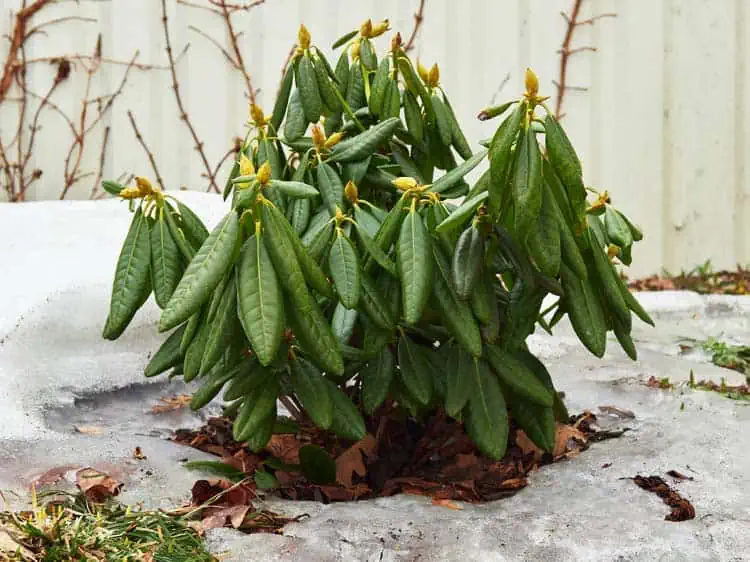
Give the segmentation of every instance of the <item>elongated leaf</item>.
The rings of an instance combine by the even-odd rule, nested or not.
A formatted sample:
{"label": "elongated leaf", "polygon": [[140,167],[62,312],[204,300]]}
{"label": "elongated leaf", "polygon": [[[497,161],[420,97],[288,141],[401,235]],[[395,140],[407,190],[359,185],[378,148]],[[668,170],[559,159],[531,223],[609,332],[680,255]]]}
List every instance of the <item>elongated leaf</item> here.
{"label": "elongated leaf", "polygon": [[500,386],[496,378],[492,376],[485,362],[480,360],[479,367],[474,373],[475,379],[469,403],[468,413],[465,426],[469,435],[480,450],[489,457],[498,460],[504,456],[506,450],[509,428],[506,403]]}
{"label": "elongated leaf", "polygon": [[[359,238],[365,250],[380,266],[391,274],[395,276],[397,275],[396,265],[385,252],[380,249],[380,247],[361,224],[357,221],[356,225]],[[363,210],[361,214],[366,214]]]}
{"label": "elongated leaf", "polygon": [[437,129],[440,140],[445,147],[450,146],[452,142],[452,130],[449,117],[447,114],[447,110],[441,98],[437,94],[433,94],[432,99],[432,105],[435,113]]}
{"label": "elongated leaf", "polygon": [[235,420],[233,429],[235,440],[242,442],[251,439],[256,432],[265,424],[270,416],[272,416],[276,409],[276,403],[279,391],[279,382],[278,377],[270,377],[265,383],[246,396],[242,406]]}
{"label": "elongated leaf", "polygon": [[490,145],[489,154],[491,176],[489,208],[491,216],[495,217],[499,213],[503,194],[506,188],[506,182],[512,159],[512,147],[519,135],[522,120],[527,110],[527,103],[520,103],[511,115],[506,118],[497,130]]}
{"label": "elongated leaf", "polygon": [[419,214],[413,208],[402,223],[399,237],[397,258],[402,285],[402,294],[405,322],[412,324],[417,323],[421,317],[429,294],[433,268],[432,245],[430,237]]}
{"label": "elongated leaf", "polygon": [[346,89],[346,101],[350,108],[355,111],[365,106],[366,102],[366,98],[363,73],[359,61],[355,60],[349,68],[348,75],[348,81]]}
{"label": "elongated leaf", "polygon": [[458,227],[475,212],[478,207],[488,198],[489,192],[482,192],[472,198],[465,201],[459,207],[452,211],[450,215],[436,227],[436,232],[448,232]]}
{"label": "elongated leaf", "polygon": [[321,162],[317,167],[317,183],[320,194],[331,216],[334,216],[337,207],[343,207],[344,186],[338,174],[334,168],[327,163]]}
{"label": "elongated leaf", "polygon": [[360,291],[360,279],[359,258],[351,242],[341,229],[338,229],[329,253],[329,267],[341,302],[348,308],[356,308],[359,301]]}
{"label": "elongated leaf", "polygon": [[325,64],[322,58],[318,58],[317,60],[313,60],[314,64],[314,69],[320,96],[325,107],[331,112],[335,113],[341,111],[342,107],[341,103],[335,91],[335,86],[332,82]]}
{"label": "elongated leaf", "polygon": [[529,126],[520,136],[518,149],[516,155],[511,188],[514,204],[514,228],[516,237],[520,240],[525,240],[530,230],[538,218],[542,202],[542,168],[541,155],[536,138],[536,134]]}
{"label": "elongated leaf", "polygon": [[553,207],[556,203],[550,199],[554,198],[546,187],[542,185],[542,202],[539,214],[534,224],[530,230],[526,241],[528,250],[540,271],[549,277],[556,278],[559,271],[561,256],[561,238],[560,229],[565,227],[560,225],[557,212]]}
{"label": "elongated leaf", "polygon": [[441,193],[452,187],[456,184],[467,174],[477,166],[485,157],[488,151],[483,149],[472,156],[467,160],[441,177],[431,185],[428,191]]}
{"label": "elongated leaf", "polygon": [[358,315],[357,309],[347,309],[340,301],[335,308],[331,322],[332,330],[337,340],[342,344],[346,344],[351,338]]}
{"label": "elongated leaf", "polygon": [[152,377],[164,372],[178,364],[182,359],[183,355],[180,346],[181,340],[185,331],[186,325],[182,325],[172,333],[168,337],[153,356],[145,368],[144,373],[145,377]]}
{"label": "elongated leaf", "polygon": [[449,416],[456,417],[461,412],[468,401],[473,389],[475,377],[478,375],[474,372],[479,368],[479,362],[459,346],[452,345],[448,351],[446,373],[445,409]]}
{"label": "elongated leaf", "polygon": [[193,248],[197,250],[209,235],[208,231],[201,219],[186,205],[178,200],[177,206],[180,216],[180,224],[186,238]]}
{"label": "elongated leaf", "polygon": [[332,423],[333,415],[333,403],[325,379],[317,368],[311,363],[302,357],[297,357],[291,365],[291,378],[294,391],[313,422],[322,429],[328,429]]}
{"label": "elongated leaf", "polygon": [[603,357],[606,346],[606,334],[607,330],[603,313],[597,297],[588,281],[579,279],[563,262],[560,268],[560,275],[566,299],[569,318],[576,334],[583,344],[597,357]]}
{"label": "elongated leaf", "polygon": [[333,420],[330,429],[337,435],[345,439],[353,441],[358,441],[366,436],[366,428],[364,420],[361,414],[357,408],[347,396],[340,390],[336,384],[326,379],[334,410]]}
{"label": "elongated leaf", "polygon": [[372,83],[370,98],[368,102],[370,112],[374,115],[379,115],[382,106],[387,83],[388,83],[390,67],[390,57],[385,57],[381,60]]}
{"label": "elongated leaf", "polygon": [[200,325],[196,334],[188,346],[185,353],[184,364],[184,371],[183,376],[185,381],[189,382],[202,373],[200,369],[205,349],[206,344],[210,330],[210,325],[207,321]]}
{"label": "elongated leaf", "polygon": [[272,114],[270,124],[274,133],[279,133],[281,124],[285,114],[289,100],[290,94],[292,88],[294,75],[294,68],[293,64],[289,64],[286,69],[279,88],[274,105]]}
{"label": "elongated leaf", "polygon": [[407,336],[403,336],[399,339],[398,350],[399,371],[403,382],[409,392],[420,404],[425,405],[429,404],[432,394],[432,382],[431,378],[432,366],[426,355],[430,350],[410,341]]}
{"label": "elongated leaf", "polygon": [[152,225],[150,231],[151,265],[152,284],[156,302],[160,308],[164,308],[173,294],[183,272],[182,259],[179,249],[170,232],[164,216],[165,210],[160,208],[159,217]]}
{"label": "elongated leaf", "polygon": [[362,207],[360,203],[355,203],[353,204],[355,219],[358,233],[363,231],[372,239],[376,236],[379,229],[380,229],[381,223],[375,216]]}
{"label": "elongated leaf", "polygon": [[333,44],[331,48],[334,50],[341,46],[345,44],[358,35],[359,31],[358,29],[347,33],[336,40]]}
{"label": "elongated leaf", "polygon": [[308,444],[301,447],[299,451],[299,455],[301,471],[310,482],[321,485],[336,483],[336,463],[332,457],[322,448],[316,445]]}
{"label": "elongated leaf", "polygon": [[517,394],[543,407],[551,407],[553,403],[553,394],[536,376],[526,365],[526,364],[497,346],[487,345],[485,349],[487,359],[502,383],[510,388]]}
{"label": "elongated leaf", "polygon": [[284,133],[287,140],[293,140],[298,139],[304,135],[308,124],[302,104],[299,89],[293,91],[290,98],[287,110],[286,120],[284,128]]}
{"label": "elongated leaf", "polygon": [[415,96],[411,92],[407,91],[404,94],[404,116],[408,132],[413,138],[415,142],[420,143],[424,140],[424,124],[420,107]]}
{"label": "elongated leaf", "polygon": [[313,63],[309,55],[303,55],[299,60],[295,70],[295,82],[300,93],[300,98],[305,116],[306,120],[313,123],[319,121],[322,109],[322,102],[317,80]]}
{"label": "elongated leaf", "polygon": [[234,337],[238,319],[237,310],[237,292],[235,278],[230,272],[229,279],[222,291],[216,310],[211,321],[211,329],[208,336],[201,365],[201,372],[206,372],[220,360],[224,351],[232,342]]}
{"label": "elongated leaf", "polygon": [[[387,331],[391,331],[395,328],[396,324],[392,311],[388,306],[388,302],[376,284],[370,278],[368,274],[362,272],[361,277],[361,289],[360,304],[361,308],[374,324],[380,328]],[[396,296],[391,294],[389,297],[393,298]]]}
{"label": "elongated leaf", "polygon": [[473,292],[475,284],[479,276],[484,258],[484,237],[475,224],[460,234],[453,257],[452,268],[453,285],[459,298],[466,300],[470,298]]}
{"label": "elongated leaf", "polygon": [[229,386],[223,395],[223,401],[232,401],[241,398],[263,384],[266,378],[273,375],[271,369],[262,365],[255,359],[243,360],[232,369],[234,374]]}
{"label": "elongated leaf", "polygon": [[117,339],[127,327],[138,309],[144,303],[143,295],[145,288],[150,286],[150,270],[151,254],[149,240],[149,229],[147,221],[139,207],[134,214],[117,263],[113,285],[109,312],[102,335],[105,339],[112,340]]}
{"label": "elongated leaf", "polygon": [[209,236],[191,261],[161,316],[159,324],[159,330],[164,331],[168,330],[187,320],[208,298],[228,269],[240,240],[239,235],[239,220],[237,215],[234,211],[230,211]]}
{"label": "elongated leaf", "polygon": [[549,161],[565,187],[573,212],[579,224],[584,224],[585,210],[586,192],[583,183],[580,161],[567,136],[557,120],[551,115],[547,115],[544,122],[545,132],[545,142]]}
{"label": "elongated leaf", "polygon": [[538,447],[547,452],[552,453],[554,449],[556,433],[555,417],[553,408],[540,406],[528,400],[508,389],[504,389],[503,392],[508,404],[515,422]]}
{"label": "elongated leaf", "polygon": [[268,185],[277,189],[283,194],[293,198],[310,198],[318,196],[319,194],[318,190],[313,187],[302,182],[292,181],[272,180]]}
{"label": "elongated leaf", "polygon": [[270,257],[263,242],[262,236],[254,235],[244,243],[236,269],[237,277],[238,315],[246,335],[261,365],[269,365],[275,357],[279,348],[284,327],[284,302],[279,282]]}
{"label": "elongated leaf", "polygon": [[325,372],[336,375],[341,375],[344,371],[344,364],[339,344],[332,332],[331,327],[314,298],[310,299],[311,307],[309,311],[303,312],[297,307],[290,303],[286,308],[289,323],[299,344],[306,353],[308,358]]}
{"label": "elongated leaf", "polygon": [[465,160],[469,160],[472,156],[473,153],[456,117],[455,113],[447,97],[444,97],[444,101],[446,109],[446,114],[449,120],[452,132],[452,144],[458,154]]}
{"label": "elongated leaf", "polygon": [[365,368],[361,371],[360,375],[362,382],[362,402],[365,413],[371,414],[384,402],[387,397],[395,371],[395,358],[389,349],[384,348],[372,359],[368,363]]}
{"label": "elongated leaf", "polygon": [[353,137],[346,139],[334,147],[328,162],[343,162],[360,160],[370,155],[382,144],[391,138],[396,128],[400,122],[398,118],[390,118],[381,122],[369,129]]}

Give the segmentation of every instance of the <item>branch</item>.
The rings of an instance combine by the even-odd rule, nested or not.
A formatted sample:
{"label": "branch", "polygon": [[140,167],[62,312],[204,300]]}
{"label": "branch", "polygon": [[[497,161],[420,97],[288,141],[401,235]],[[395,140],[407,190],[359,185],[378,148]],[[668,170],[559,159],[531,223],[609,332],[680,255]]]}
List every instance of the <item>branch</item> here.
{"label": "branch", "polygon": [[153,154],[146,144],[138,128],[131,110],[127,110],[127,114],[136,137],[136,138],[146,153],[158,184],[162,190],[165,190],[164,183],[160,174]]}
{"label": "branch", "polygon": [[98,194],[99,186],[103,176],[105,164],[106,154],[110,131],[110,126],[105,126],[104,133],[100,153],[98,170],[96,176],[90,196],[90,199],[96,199]]}
{"label": "branch", "polygon": [[218,193],[220,190],[217,184],[204,150],[203,144],[198,137],[194,127],[185,109],[179,88],[176,71],[176,64],[174,59],[168,25],[166,0],[161,0],[162,12],[162,24],[164,33],[166,48],[169,64],[169,68],[172,81],[172,87],[179,112],[179,117],[186,125],[195,144],[195,149],[199,154],[209,180],[209,190],[212,189]]}
{"label": "branch", "polygon": [[403,49],[405,53],[413,48],[414,44],[417,34],[423,23],[424,17],[425,0],[421,0],[418,8],[414,15],[415,23],[408,40],[406,44]]}
{"label": "branch", "polygon": [[557,89],[555,112],[556,118],[560,119],[563,115],[561,111],[565,93],[569,90],[583,91],[587,88],[567,86],[567,69],[570,56],[577,53],[589,51],[594,52],[598,49],[590,46],[575,48],[571,48],[572,41],[574,32],[576,28],[582,25],[592,25],[599,20],[608,17],[616,17],[615,13],[605,13],[583,20],[579,20],[580,10],[584,0],[573,0],[573,5],[569,16],[566,12],[561,12],[561,15],[567,24],[566,32],[564,36],[561,48],[557,51],[560,55],[560,62],[559,79],[553,82]]}

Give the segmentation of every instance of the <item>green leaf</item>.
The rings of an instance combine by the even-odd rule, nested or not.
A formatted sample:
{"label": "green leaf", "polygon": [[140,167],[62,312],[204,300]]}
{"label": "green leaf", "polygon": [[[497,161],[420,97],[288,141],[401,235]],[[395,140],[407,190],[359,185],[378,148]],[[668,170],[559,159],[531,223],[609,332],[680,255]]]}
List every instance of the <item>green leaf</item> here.
{"label": "green leaf", "polygon": [[300,236],[305,232],[309,224],[311,216],[311,203],[309,199],[297,199],[290,202],[287,213],[289,220],[296,234]]}
{"label": "green leaf", "polygon": [[333,405],[327,388],[325,379],[317,368],[311,363],[302,357],[297,357],[295,361],[291,363],[291,381],[295,393],[313,422],[322,429],[328,429],[332,423],[333,413]]}
{"label": "green leaf", "polygon": [[450,146],[452,143],[452,130],[449,118],[446,108],[441,98],[437,94],[433,94],[432,99],[432,105],[435,113],[437,129],[440,140],[444,146]]}
{"label": "green leaf", "polygon": [[159,324],[159,331],[166,331],[185,321],[200,308],[203,303],[207,301],[210,295],[229,268],[237,247],[240,241],[239,232],[239,220],[237,215],[234,211],[230,211],[209,236],[191,261],[161,316]]}
{"label": "green leaf", "polygon": [[309,311],[305,312],[292,305],[287,306],[288,321],[298,342],[309,358],[325,372],[336,375],[341,375],[344,371],[344,364],[338,343],[327,320],[320,309],[315,299],[310,299],[311,307]]}
{"label": "green leaf", "polygon": [[516,156],[511,187],[514,205],[514,228],[516,237],[520,240],[525,240],[539,216],[542,202],[542,168],[541,155],[536,138],[536,134],[529,126],[521,135],[518,148],[516,152]]}
{"label": "green leaf", "polygon": [[181,226],[187,240],[194,249],[199,249],[209,235],[208,231],[201,219],[186,205],[177,200],[177,208],[179,212]]}
{"label": "green leaf", "polygon": [[[392,275],[396,276],[397,274],[396,264],[390,259],[390,257],[381,250],[379,245],[370,236],[366,229],[361,226],[360,222],[356,222],[357,232],[361,243],[367,253],[384,269]],[[366,213],[361,210],[362,215]]]}
{"label": "green leaf", "polygon": [[426,355],[431,351],[410,341],[407,336],[403,336],[399,339],[398,348],[398,358],[401,378],[405,386],[411,395],[421,404],[425,406],[429,404],[432,393],[432,382],[431,378],[432,366]]}
{"label": "green leaf", "polygon": [[160,308],[164,308],[171,297],[179,281],[183,271],[182,257],[176,243],[172,237],[164,217],[165,209],[159,209],[159,219],[152,223],[150,231],[151,265],[152,285],[156,302]]}
{"label": "green leaf", "polygon": [[265,490],[275,489],[280,487],[280,484],[276,477],[268,472],[263,470],[256,470],[254,474],[254,481],[258,489]]}
{"label": "green leaf", "polygon": [[345,439],[352,441],[358,441],[366,436],[366,428],[364,420],[361,414],[357,408],[352,402],[339,388],[336,384],[326,379],[330,396],[332,400],[334,408],[334,414],[333,421],[330,428],[333,433]]}
{"label": "green leaf", "polygon": [[479,370],[479,361],[465,351],[459,346],[451,345],[448,354],[446,369],[447,375],[445,397],[445,410],[451,417],[457,417],[467,403],[472,392],[474,378],[479,375],[474,371]]}
{"label": "green leaf", "polygon": [[235,329],[238,321],[237,308],[237,292],[235,280],[235,276],[230,274],[229,279],[223,290],[214,314],[211,320],[211,329],[208,336],[201,365],[201,372],[205,372],[220,360],[223,352],[233,341],[236,335]]}
{"label": "green leaf", "polygon": [[346,91],[346,102],[351,109],[355,111],[366,105],[366,98],[363,73],[359,61],[354,61],[349,68],[348,77],[348,81]]}
{"label": "green leaf", "polygon": [[337,82],[337,87],[343,96],[347,97],[347,89],[349,81],[350,68],[347,50],[344,50],[339,57],[334,71]]}
{"label": "green leaf", "polygon": [[583,182],[580,162],[570,141],[557,120],[553,116],[548,114],[545,119],[544,125],[545,129],[545,143],[549,161],[555,171],[560,178],[566,190],[575,218],[579,224],[584,224],[585,217],[586,193]]}
{"label": "green leaf", "polygon": [[389,348],[383,348],[375,357],[369,361],[365,367],[360,373],[360,377],[362,381],[362,402],[365,413],[372,414],[383,403],[387,396],[395,373],[395,359]]}
{"label": "green leaf", "polygon": [[187,383],[194,379],[199,375],[202,374],[200,369],[210,329],[210,325],[206,320],[200,325],[196,334],[189,344],[185,352],[183,378]]}
{"label": "green leaf", "polygon": [[459,298],[466,300],[470,298],[474,290],[475,285],[480,273],[484,259],[484,237],[475,224],[460,234],[453,256],[452,269],[453,284]]}
{"label": "green leaf", "polygon": [[359,52],[360,60],[364,68],[370,71],[374,71],[377,67],[377,58],[371,41],[367,38],[360,39],[360,50]]}
{"label": "green leaf", "polygon": [[404,113],[407,129],[409,133],[417,143],[421,143],[424,138],[424,124],[420,107],[415,96],[411,92],[407,91],[404,94]]}
{"label": "green leaf", "polygon": [[321,196],[331,216],[335,216],[337,206],[343,208],[344,186],[338,174],[334,168],[327,163],[321,162],[317,167],[317,181]]}
{"label": "green leaf", "polygon": [[452,187],[456,184],[467,174],[483,161],[487,154],[487,150],[483,149],[472,156],[467,160],[442,176],[431,185],[427,190],[431,192],[441,193]]}
{"label": "green leaf", "polygon": [[526,242],[529,253],[542,273],[556,279],[559,271],[561,256],[561,227],[556,210],[552,207],[556,204],[546,187],[542,185],[542,202],[540,211],[532,228],[530,228]]}
{"label": "green leaf", "polygon": [[320,119],[322,108],[322,102],[314,67],[313,63],[309,55],[304,55],[299,60],[295,70],[295,82],[300,93],[300,98],[306,120],[313,123],[317,123]]}
{"label": "green leaf", "polygon": [[319,194],[318,190],[312,186],[306,184],[302,182],[293,181],[271,180],[268,186],[278,189],[283,194],[293,198],[312,198],[318,196]]}
{"label": "green leaf", "polygon": [[307,128],[308,123],[305,114],[300,97],[300,92],[298,89],[293,91],[289,101],[284,129],[284,133],[287,140],[293,140],[298,139],[303,136]]}
{"label": "green leaf", "polygon": [[338,228],[333,243],[329,252],[329,268],[341,301],[346,307],[351,309],[356,308],[359,301],[360,291],[360,276],[359,259],[353,245],[342,229]]}
{"label": "green leaf", "polygon": [[245,473],[230,465],[219,461],[190,461],[182,464],[182,467],[188,470],[195,471],[199,471],[217,476],[225,477],[234,482],[239,482],[245,478]]}
{"label": "green leaf", "polygon": [[511,411],[513,419],[526,434],[533,443],[548,453],[552,453],[555,445],[556,431],[555,417],[553,408],[540,406],[524,398],[507,389],[504,393]]}
{"label": "green leaf", "polygon": [[380,62],[372,83],[370,98],[368,103],[370,111],[373,115],[379,115],[383,104],[384,95],[389,78],[390,66],[390,57],[384,57]]}
{"label": "green leaf", "polygon": [[226,348],[220,360],[208,371],[202,379],[202,383],[199,389],[194,393],[190,403],[191,410],[196,411],[200,409],[212,401],[219,393],[227,382],[234,374],[230,364],[235,358],[233,348]]}
{"label": "green leaf", "polygon": [[[356,29],[340,37],[334,42],[331,48],[334,50],[341,46],[345,44],[358,35],[359,31],[360,30]],[[346,53],[343,54],[346,56]]]}
{"label": "green leaf", "polygon": [[474,372],[474,379],[465,425],[468,434],[480,450],[489,457],[498,460],[504,456],[507,446],[509,427],[506,403],[500,386],[496,378],[492,376],[485,362],[479,360],[479,367]]}
{"label": "green leaf", "polygon": [[444,101],[446,110],[446,114],[448,118],[452,132],[452,140],[453,146],[463,160],[468,160],[471,158],[473,153],[456,117],[455,113],[447,97],[444,97]]}
{"label": "green leaf", "polygon": [[432,243],[429,235],[420,216],[413,207],[402,223],[399,237],[397,259],[402,285],[402,295],[405,321],[410,324],[418,323],[426,304],[432,278],[433,262],[431,249]]}
{"label": "green leaf", "polygon": [[330,112],[335,113],[339,112],[343,109],[341,103],[336,93],[335,86],[330,79],[326,65],[321,57],[314,61],[314,68],[318,89],[324,105]]}
{"label": "green leaf", "polygon": [[245,333],[261,365],[269,365],[273,360],[279,348],[284,328],[284,303],[280,285],[270,257],[261,236],[255,235],[247,240],[243,246],[236,270],[237,272],[238,314]]}
{"label": "green leaf", "polygon": [[183,356],[180,345],[181,340],[185,331],[186,325],[182,325],[178,329],[171,333],[168,337],[155,353],[145,368],[144,373],[145,377],[152,377],[162,373],[178,364],[182,359]]}
{"label": "green leaf", "polygon": [[332,329],[335,337],[342,344],[346,344],[351,338],[358,315],[357,309],[347,309],[340,301],[334,310],[333,316],[331,322]]}
{"label": "green leaf", "polygon": [[276,403],[279,392],[279,377],[269,377],[264,383],[246,396],[242,406],[239,411],[233,425],[233,429],[235,440],[242,442],[252,438],[254,434],[266,424],[269,417],[273,415],[276,410]]}
{"label": "green leaf", "polygon": [[149,229],[147,220],[139,207],[134,214],[117,263],[113,285],[109,312],[102,335],[105,339],[112,340],[117,339],[127,327],[138,309],[144,302],[143,294],[146,288],[150,286],[150,272],[151,253],[149,241]]}
{"label": "green leaf", "polygon": [[360,160],[372,154],[382,144],[391,138],[396,128],[401,121],[397,118],[390,118],[381,122],[367,130],[353,137],[346,139],[335,146],[327,162],[343,162]]}
{"label": "green leaf", "polygon": [[272,129],[274,133],[279,133],[282,121],[286,112],[293,83],[294,73],[294,68],[293,64],[289,64],[285,71],[275,100],[270,123]]}
{"label": "green leaf", "polygon": [[486,345],[485,349],[487,358],[493,370],[499,378],[501,382],[522,397],[544,407],[552,407],[554,395],[536,376],[524,363],[498,346]]}
{"label": "green leaf", "polygon": [[[388,306],[388,302],[376,284],[371,279],[368,274],[363,272],[360,276],[361,284],[360,306],[370,320],[380,328],[389,331],[393,331],[396,325],[396,321]],[[389,296],[393,298],[396,296],[392,294]]]}
{"label": "green leaf", "polygon": [[396,80],[390,79],[386,82],[386,86],[380,114],[381,119],[398,118],[400,114],[401,106],[401,95]]}
{"label": "green leaf", "polygon": [[397,60],[398,68],[402,75],[409,91],[415,96],[419,96],[425,109],[426,119],[428,123],[435,124],[435,111],[433,107],[431,98],[424,85],[415,72],[411,62],[406,56],[400,55]]}
{"label": "green leaf", "polygon": [[120,192],[124,189],[124,186],[117,182],[108,180],[106,180],[101,182],[101,185],[104,190],[111,195],[115,196],[119,196]]}
{"label": "green leaf", "polygon": [[448,232],[458,227],[468,218],[473,215],[476,210],[489,196],[489,192],[482,192],[472,198],[465,201],[459,207],[452,211],[448,218],[441,222],[436,228],[436,232]]}
{"label": "green leaf", "polygon": [[588,281],[579,279],[563,262],[560,268],[560,276],[566,299],[569,318],[576,334],[585,347],[597,357],[603,357],[606,347],[606,326],[604,315],[595,292]]}
{"label": "green leaf", "polygon": [[505,119],[498,128],[490,145],[489,154],[491,178],[489,207],[491,216],[496,217],[500,210],[502,198],[505,191],[508,174],[511,167],[512,157],[512,148],[519,134],[522,120],[528,108],[526,102],[519,104],[510,116]]}
{"label": "green leaf", "polygon": [[308,480],[313,483],[322,485],[335,483],[336,479],[336,464],[332,457],[324,450],[320,446],[309,444],[301,447],[299,451],[300,464],[302,472]]}

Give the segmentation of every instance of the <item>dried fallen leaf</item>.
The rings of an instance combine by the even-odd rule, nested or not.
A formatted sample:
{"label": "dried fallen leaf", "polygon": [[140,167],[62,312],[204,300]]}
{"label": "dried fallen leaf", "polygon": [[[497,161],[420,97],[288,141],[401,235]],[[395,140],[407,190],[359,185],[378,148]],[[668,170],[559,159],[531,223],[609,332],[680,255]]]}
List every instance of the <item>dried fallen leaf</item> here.
{"label": "dried fallen leaf", "polygon": [[96,426],[74,426],[74,431],[77,433],[94,436],[98,435],[102,435],[105,431],[101,428]]}
{"label": "dried fallen leaf", "polygon": [[108,498],[118,495],[123,483],[112,478],[107,474],[90,467],[80,469],[76,473],[76,484],[88,499],[95,502],[100,502]]}
{"label": "dried fallen leaf", "polygon": [[675,470],[669,470],[666,474],[678,480],[694,480],[694,478],[690,476],[688,476]]}
{"label": "dried fallen leaf", "polygon": [[695,510],[690,501],[683,497],[676,491],[671,488],[661,477],[655,476],[635,476],[632,479],[635,484],[643,489],[656,494],[662,499],[664,503],[671,507],[671,511],[664,520],[678,522],[694,519],[696,514]]}
{"label": "dried fallen leaf", "polygon": [[274,434],[264,449],[286,464],[299,464],[300,460],[299,455],[299,450],[305,443],[300,441],[294,434]]}
{"label": "dried fallen leaf", "polygon": [[361,478],[365,476],[367,472],[364,456],[369,464],[376,459],[377,440],[369,434],[362,439],[354,444],[340,455],[336,460],[336,478],[337,482],[347,487],[353,487],[353,475],[356,474]]}
{"label": "dried fallen leaf", "polygon": [[145,454],[144,455],[140,446],[136,446],[133,452],[133,458],[137,460],[143,460],[147,459],[146,455]]}
{"label": "dried fallen leaf", "polygon": [[224,527],[229,525],[236,529],[240,528],[248,511],[252,508],[252,505],[236,505],[209,510],[211,514],[201,520],[201,526],[203,530]]}
{"label": "dried fallen leaf", "polygon": [[188,406],[192,399],[192,395],[183,394],[174,396],[158,398],[161,404],[153,404],[151,411],[155,414],[163,413],[178,410]]}
{"label": "dried fallen leaf", "polygon": [[587,442],[587,438],[585,434],[573,426],[565,425],[558,423],[557,426],[556,440],[553,452],[553,458],[556,460],[562,458],[571,458],[578,455],[585,446]]}
{"label": "dried fallen leaf", "polygon": [[80,465],[69,464],[51,468],[35,479],[32,483],[33,486],[43,486],[56,484],[65,478],[68,472],[81,468]]}
{"label": "dried fallen leaf", "polygon": [[447,499],[442,499],[434,498],[432,501],[432,505],[443,507],[454,510],[463,510],[463,507],[451,500]]}

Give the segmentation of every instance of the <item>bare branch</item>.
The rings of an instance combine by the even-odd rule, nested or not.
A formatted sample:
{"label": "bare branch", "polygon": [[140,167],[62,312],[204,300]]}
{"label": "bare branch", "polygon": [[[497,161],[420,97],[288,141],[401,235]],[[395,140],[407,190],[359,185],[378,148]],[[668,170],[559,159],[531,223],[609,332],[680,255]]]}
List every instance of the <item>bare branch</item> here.
{"label": "bare branch", "polygon": [[138,128],[134,117],[132,111],[128,110],[127,114],[136,137],[136,138],[146,153],[158,184],[163,191],[165,189],[165,185],[160,174],[153,154],[145,142]]}
{"label": "bare branch", "polygon": [[403,49],[405,53],[413,48],[416,37],[423,23],[424,17],[425,0],[421,0],[418,8],[414,15],[414,25],[408,40],[406,44]]}
{"label": "bare branch", "polygon": [[99,159],[99,165],[90,196],[91,199],[96,199],[103,176],[105,166],[106,152],[111,128],[107,125],[104,130]]}

